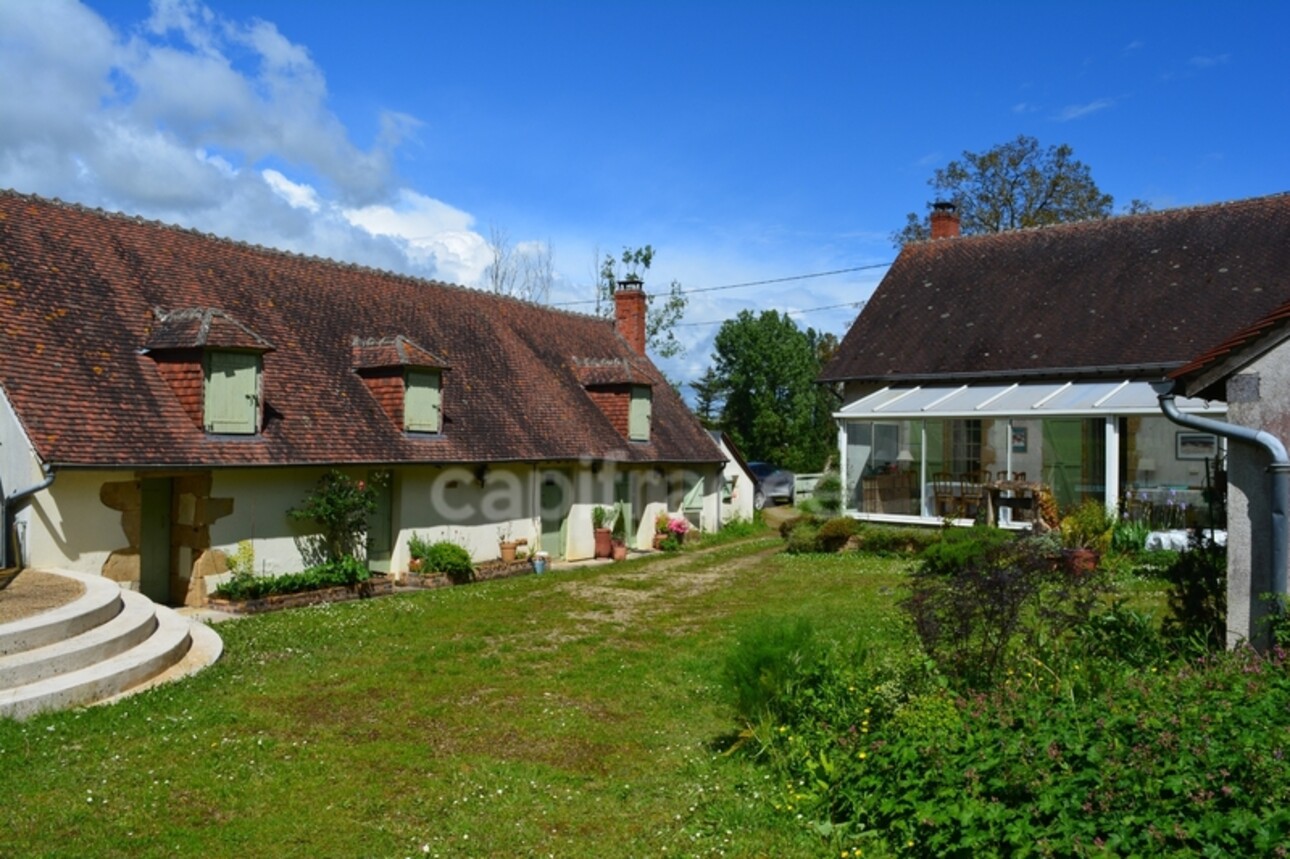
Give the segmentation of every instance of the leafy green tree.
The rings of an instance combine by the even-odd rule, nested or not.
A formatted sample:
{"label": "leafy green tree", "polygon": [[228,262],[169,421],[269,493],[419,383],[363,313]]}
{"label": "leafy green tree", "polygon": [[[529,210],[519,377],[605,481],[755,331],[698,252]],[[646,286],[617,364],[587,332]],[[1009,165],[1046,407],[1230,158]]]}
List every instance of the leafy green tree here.
{"label": "leafy green tree", "polygon": [[[646,343],[648,349],[664,359],[684,354],[684,347],[675,336],[674,328],[683,317],[688,302],[678,281],[673,280],[666,295],[647,294]],[[613,317],[613,296],[618,282],[628,277],[636,277],[644,280],[643,274],[650,268],[655,251],[650,244],[636,249],[625,248],[619,259],[607,253],[599,265],[597,291],[598,309],[602,316]]]}
{"label": "leafy green tree", "polygon": [[836,429],[831,416],[835,402],[833,392],[814,383],[821,369],[819,358],[826,335],[799,330],[791,318],[771,310],[755,316],[747,309],[721,326],[714,341],[713,381],[725,395],[720,422],[749,460],[767,460],[796,471],[819,471],[836,446]]}
{"label": "leafy green tree", "polygon": [[722,382],[717,376],[713,367],[709,366],[700,378],[688,384],[694,390],[696,399],[694,412],[704,426],[710,429],[719,428],[719,405],[724,401],[725,391]]}
{"label": "leafy green tree", "polygon": [[[938,199],[956,203],[963,235],[974,235],[1088,219],[1108,217],[1112,212],[1113,198],[1097,187],[1087,166],[1075,158],[1072,148],[1065,144],[1043,148],[1035,138],[1022,135],[1015,140],[998,145],[982,153],[964,152],[962,158],[936,170],[929,182]],[[928,218],[909,212],[905,227],[891,235],[895,246],[931,237]]]}

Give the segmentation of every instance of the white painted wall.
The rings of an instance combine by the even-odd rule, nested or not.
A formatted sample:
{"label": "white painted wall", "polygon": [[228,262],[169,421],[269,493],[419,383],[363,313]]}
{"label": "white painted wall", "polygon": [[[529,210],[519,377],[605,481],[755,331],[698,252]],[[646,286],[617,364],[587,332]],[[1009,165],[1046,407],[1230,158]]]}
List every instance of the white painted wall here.
{"label": "white painted wall", "polygon": [[99,575],[111,551],[128,548],[128,542],[121,524],[121,513],[105,506],[100,500],[100,487],[107,482],[131,479],[131,472],[60,470],[49,487],[33,496],[32,501],[18,512],[19,532],[25,535],[25,556],[32,567],[63,569]]}
{"label": "white painted wall", "polygon": [[0,386],[0,493],[6,496],[38,484],[44,478],[39,459],[4,390]]}

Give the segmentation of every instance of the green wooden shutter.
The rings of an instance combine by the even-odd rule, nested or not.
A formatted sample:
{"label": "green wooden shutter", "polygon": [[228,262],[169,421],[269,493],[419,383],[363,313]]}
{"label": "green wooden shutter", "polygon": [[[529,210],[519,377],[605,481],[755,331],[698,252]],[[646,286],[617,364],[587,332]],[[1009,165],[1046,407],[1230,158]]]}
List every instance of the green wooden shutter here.
{"label": "green wooden shutter", "polygon": [[441,402],[440,371],[407,370],[405,379],[404,428],[410,432],[436,433],[440,431]]}
{"label": "green wooden shutter", "polygon": [[208,432],[226,434],[253,434],[257,431],[258,421],[259,355],[253,353],[212,351],[206,354],[205,395],[205,424]]}
{"label": "green wooden shutter", "polygon": [[632,386],[629,419],[629,439],[636,441],[648,441],[650,437],[650,432],[652,416],[652,397],[651,388],[644,386]]}
{"label": "green wooden shutter", "polygon": [[691,489],[685,495],[682,507],[684,511],[698,510],[702,509],[704,501],[703,488],[704,490],[704,481],[701,476]]}

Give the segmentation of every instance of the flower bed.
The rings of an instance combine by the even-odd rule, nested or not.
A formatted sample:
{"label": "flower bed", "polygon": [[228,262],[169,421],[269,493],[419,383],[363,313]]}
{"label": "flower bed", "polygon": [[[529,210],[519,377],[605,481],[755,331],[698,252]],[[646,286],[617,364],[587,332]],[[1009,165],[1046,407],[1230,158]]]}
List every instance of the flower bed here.
{"label": "flower bed", "polygon": [[393,580],[385,574],[373,574],[368,580],[354,584],[330,587],[285,594],[276,594],[246,599],[231,599],[213,596],[208,599],[208,607],[217,610],[234,614],[247,615],[317,604],[347,601],[386,595],[393,593]]}
{"label": "flower bed", "polygon": [[[533,569],[531,560],[519,560],[508,562],[497,560],[476,565],[471,581],[482,581],[512,577],[532,573]],[[406,587],[428,589],[451,586],[455,583],[446,574],[437,572],[410,572],[403,575],[402,585]]]}

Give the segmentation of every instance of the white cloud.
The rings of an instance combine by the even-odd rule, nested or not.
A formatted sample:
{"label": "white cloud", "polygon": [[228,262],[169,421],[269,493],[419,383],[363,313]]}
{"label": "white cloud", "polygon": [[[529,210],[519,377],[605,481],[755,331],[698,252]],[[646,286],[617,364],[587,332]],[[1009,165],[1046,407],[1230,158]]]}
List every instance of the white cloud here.
{"label": "white cloud", "polygon": [[195,0],[153,0],[150,18],[122,34],[77,0],[42,0],[38,2],[0,2],[0,156],[0,185],[177,223],[250,242],[474,285],[486,265],[486,243],[468,214],[422,193],[399,188],[392,154],[421,124],[416,118],[393,111],[382,112],[377,140],[366,149],[355,145],[341,120],[329,109],[326,78],[305,47],[290,41],[270,21],[229,21]]}
{"label": "white cloud", "polygon": [[317,192],[311,187],[305,184],[293,183],[278,171],[271,169],[266,169],[260,172],[268,186],[294,208],[301,209],[316,213],[320,208]]}
{"label": "white cloud", "polygon": [[474,219],[466,213],[440,201],[407,189],[400,189],[393,204],[381,204],[345,210],[343,215],[353,224],[361,227],[372,235],[389,237],[405,243],[411,258],[433,265],[444,280],[471,285],[478,285],[490,260],[486,239],[472,230]]}
{"label": "white cloud", "polygon": [[1082,118],[1101,111],[1110,107],[1114,104],[1114,100],[1104,98],[1080,105],[1071,105],[1064,108],[1053,118],[1060,122],[1064,122]]}

